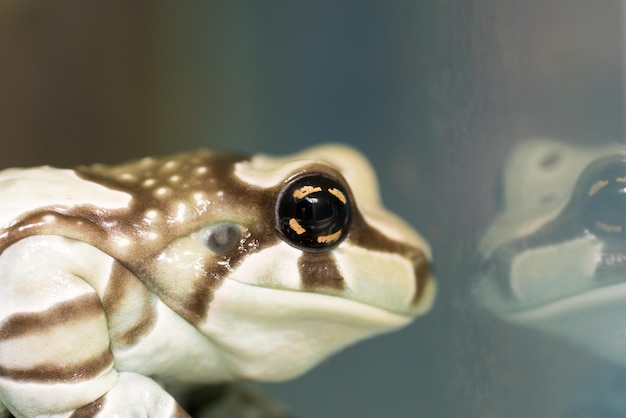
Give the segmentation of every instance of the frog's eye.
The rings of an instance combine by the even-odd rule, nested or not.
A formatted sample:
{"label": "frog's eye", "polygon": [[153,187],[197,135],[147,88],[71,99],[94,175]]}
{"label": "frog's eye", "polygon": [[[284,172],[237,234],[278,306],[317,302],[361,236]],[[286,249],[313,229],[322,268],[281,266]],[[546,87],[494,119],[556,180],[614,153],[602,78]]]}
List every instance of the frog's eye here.
{"label": "frog's eye", "polygon": [[626,159],[622,156],[616,157],[612,156],[598,160],[590,165],[581,176],[578,186],[578,192],[583,201],[582,214],[586,228],[595,235],[605,238],[616,237],[626,237]]}
{"label": "frog's eye", "polygon": [[217,254],[225,254],[232,251],[239,246],[243,235],[243,230],[239,225],[228,222],[221,222],[208,227],[203,231],[202,238],[204,243],[208,249]]}
{"label": "frog's eye", "polygon": [[276,227],[278,232],[287,243],[304,251],[314,252],[332,249],[340,243],[347,234],[349,228],[350,214],[350,206],[349,195],[345,189],[337,180],[322,174],[308,174],[291,180],[279,194],[275,207]]}

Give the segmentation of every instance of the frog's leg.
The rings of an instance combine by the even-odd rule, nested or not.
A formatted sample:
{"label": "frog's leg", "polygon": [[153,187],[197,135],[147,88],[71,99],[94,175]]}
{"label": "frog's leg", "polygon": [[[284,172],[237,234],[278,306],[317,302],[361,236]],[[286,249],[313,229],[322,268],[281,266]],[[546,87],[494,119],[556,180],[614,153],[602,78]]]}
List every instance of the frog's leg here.
{"label": "frog's leg", "polygon": [[0,399],[16,417],[125,416],[169,417],[188,417],[171,396],[151,379],[137,374],[117,371],[111,349],[110,333],[98,289],[107,279],[114,260],[91,246],[55,236],[34,236],[19,241],[8,248],[0,255]]}

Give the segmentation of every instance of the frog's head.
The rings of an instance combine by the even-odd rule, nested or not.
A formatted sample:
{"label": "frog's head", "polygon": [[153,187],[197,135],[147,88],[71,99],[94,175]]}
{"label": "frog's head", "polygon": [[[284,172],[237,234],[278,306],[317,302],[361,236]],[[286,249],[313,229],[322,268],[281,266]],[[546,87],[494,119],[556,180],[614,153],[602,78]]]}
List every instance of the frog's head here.
{"label": "frog's head", "polygon": [[483,263],[475,291],[479,302],[497,315],[514,322],[539,328],[582,344],[610,358],[626,364],[626,341],[623,337],[626,330],[626,218],[626,151],[621,147],[576,148],[552,141],[537,141],[522,142],[504,168],[502,212],[493,223],[482,240],[480,248]]}
{"label": "frog's head", "polygon": [[236,376],[273,380],[288,378],[302,373],[332,353],[358,340],[405,326],[415,317],[428,311],[433,301],[435,285],[430,270],[431,253],[427,243],[407,224],[382,208],[374,174],[368,162],[354,150],[343,146],[322,146],[286,157],[217,155],[204,151],[163,159],[147,159],[116,167],[95,166],[81,169],[81,177],[133,195],[127,209],[120,211],[100,211],[95,220],[108,235],[95,243],[129,268],[163,301],[203,332],[223,356],[221,361]]}

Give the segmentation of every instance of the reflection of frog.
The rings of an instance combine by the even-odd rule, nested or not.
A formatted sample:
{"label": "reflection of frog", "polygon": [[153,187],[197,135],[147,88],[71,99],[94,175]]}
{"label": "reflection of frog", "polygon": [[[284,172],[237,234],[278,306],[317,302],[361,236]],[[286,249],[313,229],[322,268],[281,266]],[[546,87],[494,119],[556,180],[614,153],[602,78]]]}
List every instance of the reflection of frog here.
{"label": "reflection of frog", "polygon": [[149,158],[114,167],[99,165],[68,170],[48,168],[12,169],[0,172],[0,414],[4,404],[15,416],[64,416],[92,416],[100,411],[99,416],[188,416],[169,394],[147,376],[156,376],[160,381],[217,382],[240,378],[270,381],[287,379],[301,374],[332,353],[360,339],[401,327],[430,308],[435,291],[429,267],[430,249],[414,230],[381,207],[374,174],[362,156],[345,146],[323,146],[285,158],[258,156],[251,158],[200,151],[161,159]]}
{"label": "reflection of frog", "polygon": [[502,212],[495,220],[481,242],[480,250],[483,261],[480,277],[475,290],[481,304],[499,316],[518,323],[534,326],[581,343],[610,358],[626,364],[626,147],[616,145],[593,148],[578,148],[551,141],[534,140],[520,144],[504,168]]}

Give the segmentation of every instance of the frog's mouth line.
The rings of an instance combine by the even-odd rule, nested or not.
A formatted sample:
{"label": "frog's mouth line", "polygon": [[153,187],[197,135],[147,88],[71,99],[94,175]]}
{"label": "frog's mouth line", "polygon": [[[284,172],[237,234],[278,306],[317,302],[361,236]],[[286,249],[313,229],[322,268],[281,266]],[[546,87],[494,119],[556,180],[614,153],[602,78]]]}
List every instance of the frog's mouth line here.
{"label": "frog's mouth line", "polygon": [[[211,311],[222,298],[228,299],[229,294],[237,300],[235,309],[241,309],[248,310],[257,317],[270,316],[275,318],[280,316],[291,317],[295,315],[303,319],[322,319],[339,322],[358,322],[370,324],[368,326],[391,328],[401,327],[409,323],[414,319],[415,315],[409,312],[401,312],[393,311],[353,299],[336,295],[283,288],[271,288],[243,282],[227,277],[214,295],[214,300],[209,308],[209,318]],[[270,305],[271,309],[266,308]]]}
{"label": "frog's mouth line", "polygon": [[518,323],[533,323],[542,321],[546,318],[570,315],[579,312],[591,310],[600,310],[605,307],[623,304],[626,299],[626,283],[620,283],[594,289],[547,303],[543,305],[523,309],[519,309],[507,311],[501,311],[499,314],[503,319]]}

